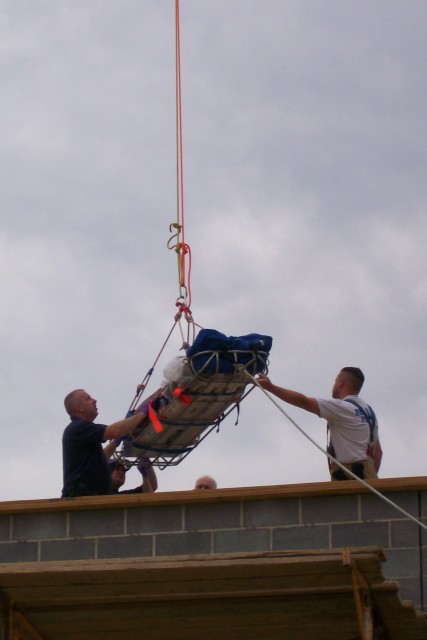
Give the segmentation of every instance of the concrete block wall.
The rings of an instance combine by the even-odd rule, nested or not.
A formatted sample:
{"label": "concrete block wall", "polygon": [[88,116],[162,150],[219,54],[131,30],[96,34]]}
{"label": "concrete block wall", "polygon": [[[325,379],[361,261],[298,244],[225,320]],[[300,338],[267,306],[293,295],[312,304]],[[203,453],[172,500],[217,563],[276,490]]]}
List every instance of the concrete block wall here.
{"label": "concrete block wall", "polygon": [[[34,501],[30,503],[4,503],[0,505],[0,563],[67,561],[94,559],[318,549],[372,546],[383,547],[387,560],[382,569],[386,578],[399,581],[401,598],[412,601],[415,608],[427,610],[427,538],[423,529],[392,506],[362,488],[356,482],[217,490],[209,492],[196,491],[133,496],[108,496],[60,500]],[[376,481],[377,490],[414,517],[427,524],[427,478]]]}

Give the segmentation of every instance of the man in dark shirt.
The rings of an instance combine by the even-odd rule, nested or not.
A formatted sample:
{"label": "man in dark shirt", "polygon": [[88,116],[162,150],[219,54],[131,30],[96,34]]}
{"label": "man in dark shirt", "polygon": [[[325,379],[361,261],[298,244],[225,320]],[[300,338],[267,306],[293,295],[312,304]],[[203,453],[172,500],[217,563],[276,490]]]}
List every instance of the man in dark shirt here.
{"label": "man in dark shirt", "polygon": [[71,419],[63,434],[63,476],[64,484],[61,497],[71,497],[89,495],[103,495],[112,493],[110,469],[101,443],[130,434],[147,416],[138,408],[134,415],[109,425],[93,423],[98,414],[97,403],[84,389],[77,389],[68,394],[64,401],[65,408]]}
{"label": "man in dark shirt", "polygon": [[138,463],[137,468],[142,476],[142,484],[133,489],[126,489],[119,491],[125,482],[126,477],[126,473],[129,467],[124,460],[111,458],[108,464],[111,472],[112,489],[112,493],[119,494],[148,493],[156,491],[158,486],[156,474],[150,461],[148,458],[141,458]]}

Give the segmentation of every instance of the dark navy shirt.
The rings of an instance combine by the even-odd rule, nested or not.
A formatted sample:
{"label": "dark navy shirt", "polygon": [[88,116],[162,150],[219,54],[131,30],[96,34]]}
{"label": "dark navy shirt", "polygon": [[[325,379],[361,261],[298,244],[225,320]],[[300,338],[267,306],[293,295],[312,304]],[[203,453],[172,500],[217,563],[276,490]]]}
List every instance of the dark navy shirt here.
{"label": "dark navy shirt", "polygon": [[64,484],[61,497],[88,495],[103,495],[111,493],[111,476],[105,455],[102,446],[106,425],[98,424],[78,418],[72,417],[70,423],[64,431],[62,440],[63,450],[63,478]]}

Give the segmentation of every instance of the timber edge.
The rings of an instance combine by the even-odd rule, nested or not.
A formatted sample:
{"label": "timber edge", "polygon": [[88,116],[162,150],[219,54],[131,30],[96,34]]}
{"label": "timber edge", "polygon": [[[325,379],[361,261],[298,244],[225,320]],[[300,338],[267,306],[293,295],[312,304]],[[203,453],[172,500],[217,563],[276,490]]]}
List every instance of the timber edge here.
{"label": "timber edge", "polygon": [[[177,504],[209,503],[241,500],[239,501],[308,497],[336,495],[366,494],[370,490],[358,482],[352,480],[343,482],[329,482],[245,487],[222,488],[205,491],[197,491],[193,490],[170,492],[158,492],[151,494],[134,494],[95,496],[89,496],[74,498],[53,498],[33,500],[10,501],[0,502],[0,515],[24,513],[73,511],[80,510],[129,508],[144,506],[157,506]],[[427,491],[427,476],[377,479],[370,481],[369,485],[382,494],[409,491]]]}

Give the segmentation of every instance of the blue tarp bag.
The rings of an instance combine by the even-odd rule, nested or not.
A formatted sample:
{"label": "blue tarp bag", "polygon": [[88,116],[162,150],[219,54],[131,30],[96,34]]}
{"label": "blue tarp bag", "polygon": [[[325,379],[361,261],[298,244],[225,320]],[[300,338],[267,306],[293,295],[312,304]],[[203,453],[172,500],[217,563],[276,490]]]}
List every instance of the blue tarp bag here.
{"label": "blue tarp bag", "polygon": [[237,337],[232,336],[228,337],[221,332],[211,329],[201,329],[194,342],[187,350],[187,355],[191,360],[194,371],[199,372],[202,368],[204,372],[211,373],[217,371],[224,373],[233,373],[235,369],[235,363],[247,366],[247,371],[253,375],[266,370],[268,357],[272,344],[272,337],[255,333]]}

